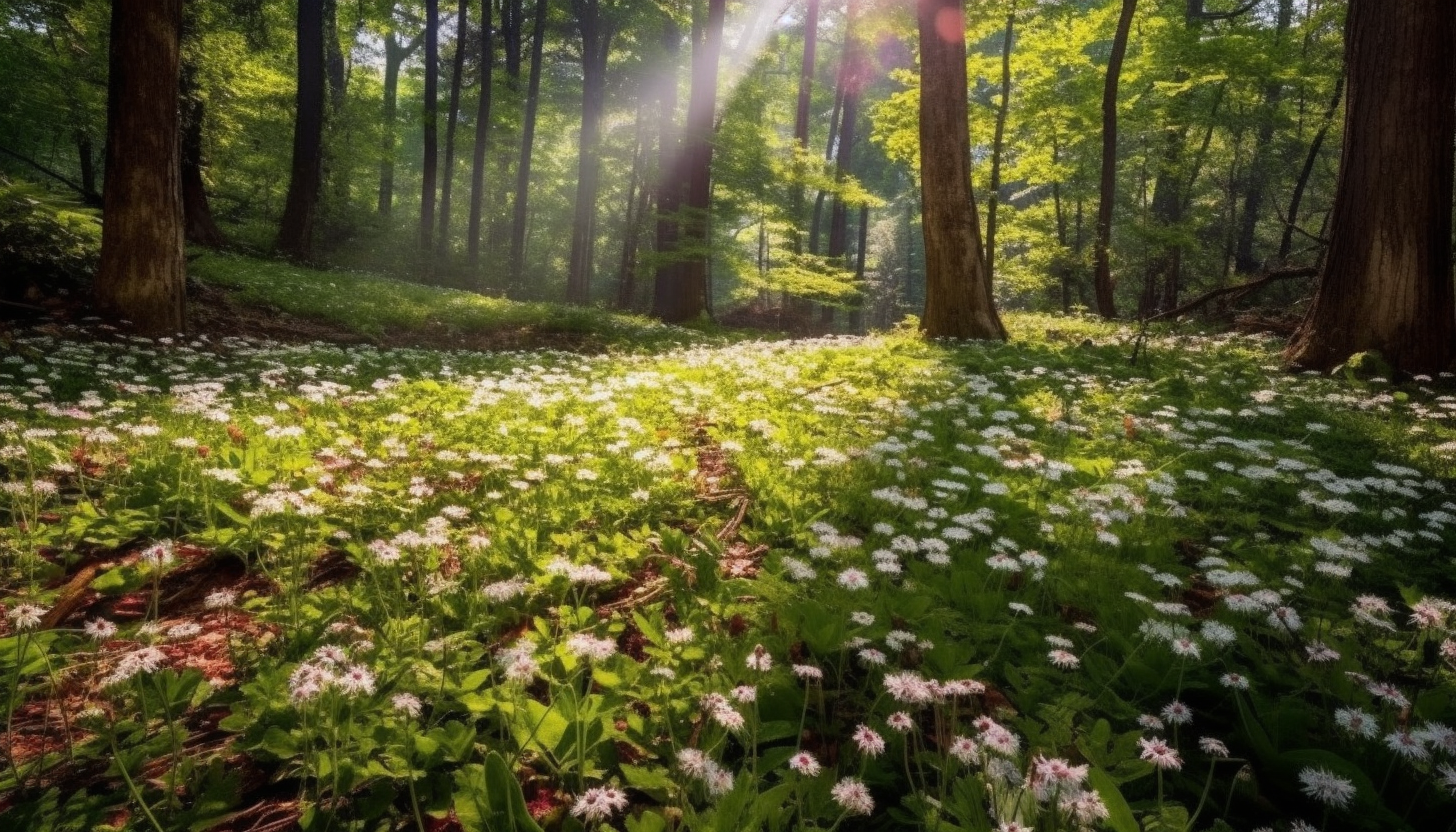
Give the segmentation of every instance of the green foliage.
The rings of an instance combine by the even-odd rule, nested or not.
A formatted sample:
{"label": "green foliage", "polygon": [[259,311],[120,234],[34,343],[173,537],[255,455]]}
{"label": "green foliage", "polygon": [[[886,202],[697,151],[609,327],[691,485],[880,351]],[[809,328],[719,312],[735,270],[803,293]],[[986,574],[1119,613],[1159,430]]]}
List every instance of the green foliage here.
{"label": "green foliage", "polygon": [[28,286],[42,287],[50,291],[60,288],[74,289],[88,281],[96,268],[100,251],[100,225],[97,213],[66,200],[62,200],[36,186],[24,183],[6,183],[0,179],[0,274],[4,275],[0,293],[11,299],[20,300]]}

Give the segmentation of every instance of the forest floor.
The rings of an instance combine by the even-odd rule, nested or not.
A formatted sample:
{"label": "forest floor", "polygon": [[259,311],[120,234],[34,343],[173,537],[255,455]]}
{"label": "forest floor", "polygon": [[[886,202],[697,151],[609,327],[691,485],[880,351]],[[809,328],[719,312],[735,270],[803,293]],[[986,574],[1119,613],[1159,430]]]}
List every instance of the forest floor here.
{"label": "forest floor", "polygon": [[1009,314],[1010,344],[929,344],[910,332],[774,341],[672,328],[634,317],[496,300],[351,275],[211,255],[194,264],[193,335],[155,343],[99,329],[80,312],[8,329],[0,343],[0,692],[8,707],[0,772],[0,828],[529,830],[1006,829],[1435,829],[1452,814],[1456,775],[1456,604],[1451,552],[1456,530],[1456,390],[1449,379],[1287,375],[1269,337],[1133,329],[1080,318]]}

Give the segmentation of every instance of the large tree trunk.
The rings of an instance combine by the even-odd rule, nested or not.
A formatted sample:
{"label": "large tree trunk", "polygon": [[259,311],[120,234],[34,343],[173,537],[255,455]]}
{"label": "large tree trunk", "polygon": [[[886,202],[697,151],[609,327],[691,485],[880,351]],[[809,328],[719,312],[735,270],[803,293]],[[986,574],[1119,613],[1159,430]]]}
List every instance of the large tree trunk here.
{"label": "large tree trunk", "polygon": [[[1255,241],[1257,225],[1267,183],[1274,171],[1275,153],[1272,143],[1284,90],[1283,84],[1277,78],[1270,80],[1266,86],[1254,148],[1254,157],[1251,163],[1243,196],[1243,206],[1236,245],[1235,268],[1240,273],[1253,273],[1259,269],[1260,261],[1255,255]],[[1293,13],[1293,0],[1279,0],[1274,37],[1275,48],[1281,46],[1291,24]]]}
{"label": "large tree trunk", "polygon": [[1452,226],[1453,144],[1456,139],[1456,65],[1450,45],[1456,42],[1456,19],[1447,0],[1407,0],[1396,10],[1378,0],[1350,0],[1345,28],[1347,93],[1345,137],[1329,236],[1331,242],[1314,302],[1285,355],[1293,365],[1326,370],[1360,351],[1375,350],[1401,371],[1432,373],[1449,369],[1456,346],[1456,310],[1453,306],[1451,234]]}
{"label": "large tree trunk", "polygon": [[519,291],[523,279],[528,210],[528,192],[538,104],[547,0],[536,0],[532,38],[532,48],[513,209],[510,260],[510,276],[512,287]]}
{"label": "large tree trunk", "polygon": [[1006,333],[997,313],[983,255],[971,182],[964,12],[961,0],[918,0],[917,15],[921,56],[920,135],[921,163],[922,228],[925,242],[926,303],[920,328],[929,337],[1005,339]]}
{"label": "large tree trunk", "polygon": [[[438,43],[438,0],[425,0],[424,48],[423,143],[422,192],[419,233],[420,252],[427,263],[432,253],[432,238],[434,227],[437,181],[438,82],[439,66]],[[426,278],[433,280],[433,270],[426,266]]]}
{"label": "large tree trunk", "polygon": [[476,117],[475,138],[472,165],[472,190],[467,235],[467,261],[472,283],[478,280],[479,252],[483,209],[486,157],[492,93],[492,72],[494,57],[491,27],[491,0],[481,0],[480,87]]}
{"label": "large tree trunk", "polygon": [[1005,128],[1009,110],[1011,87],[1011,56],[1014,40],[1015,12],[1014,8],[1007,15],[1003,38],[1001,61],[1001,94],[996,117],[991,156],[991,178],[987,209],[986,256],[987,279],[994,281],[996,257],[996,236]]}
{"label": "large tree trunk", "polygon": [[449,251],[453,182],[453,169],[455,150],[455,137],[458,128],[462,77],[464,72],[465,38],[467,19],[468,0],[458,0],[455,52],[452,63],[452,76],[449,97],[444,161],[442,170],[439,212],[439,227],[436,242],[438,263],[442,266],[446,264]]}
{"label": "large tree trunk", "polygon": [[1098,313],[1105,318],[1113,318],[1117,315],[1110,266],[1111,235],[1116,195],[1117,129],[1117,102],[1121,71],[1137,0],[1122,0],[1122,6],[1106,72],[1102,105],[1102,151],[1098,210],[1096,228],[1094,286]]}
{"label": "large tree trunk", "polygon": [[290,182],[276,246],[280,254],[300,260],[310,260],[322,174],[322,138],[325,101],[325,86],[322,0],[300,0],[297,18],[297,77],[296,110]]}
{"label": "large tree trunk", "polygon": [[682,184],[675,175],[680,165],[679,157],[682,151],[676,123],[678,100],[676,81],[679,67],[681,32],[677,22],[668,16],[662,35],[662,45],[666,55],[664,73],[669,80],[659,85],[658,108],[658,161],[655,184],[657,206],[655,232],[656,266],[654,276],[654,314],[661,314],[657,309],[658,298],[664,298],[677,285],[681,264],[676,260],[678,239],[678,217],[683,195]]}
{"label": "large tree trunk", "polygon": [[706,310],[708,284],[712,143],[714,132],[718,67],[727,0],[708,0],[707,21],[700,39],[694,43],[692,79],[684,140],[682,174],[680,180],[687,184],[679,230],[681,243],[686,252],[675,280],[664,284],[659,275],[653,312],[668,322],[680,322],[698,317]]}
{"label": "large tree trunk", "polygon": [[578,145],[578,173],[567,281],[566,299],[569,303],[585,305],[590,302],[596,234],[596,204],[600,167],[600,124],[605,105],[607,59],[612,35],[611,24],[601,16],[598,0],[574,0],[582,44],[583,87],[581,133]]}
{"label": "large tree trunk", "polygon": [[211,248],[219,248],[225,245],[225,240],[211,213],[202,172],[204,167],[203,140],[203,126],[205,115],[205,104],[195,82],[195,68],[184,65],[181,71],[180,109],[182,125],[181,147],[181,184],[183,197],[185,236],[188,242]]}
{"label": "large tree trunk", "polygon": [[111,318],[129,321],[138,333],[150,336],[173,335],[185,329],[185,269],[178,102],[182,0],[113,0],[111,20],[109,67],[107,162],[105,172],[102,242],[99,267],[94,286],[98,307]]}

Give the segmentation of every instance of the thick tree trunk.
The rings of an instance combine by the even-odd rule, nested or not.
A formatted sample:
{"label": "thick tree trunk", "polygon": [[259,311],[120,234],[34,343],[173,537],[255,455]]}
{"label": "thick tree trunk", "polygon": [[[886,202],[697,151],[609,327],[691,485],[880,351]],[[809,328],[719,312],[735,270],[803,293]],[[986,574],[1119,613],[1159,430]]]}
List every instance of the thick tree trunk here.
{"label": "thick tree trunk", "polygon": [[971,174],[964,10],[960,0],[918,0],[917,18],[921,56],[920,134],[921,164],[922,227],[925,244],[926,304],[920,328],[929,337],[1005,339],[1007,335],[997,313],[982,248],[971,182]]}
{"label": "thick tree trunk", "polygon": [[1102,150],[1098,210],[1096,226],[1094,285],[1098,314],[1105,318],[1117,317],[1110,265],[1111,234],[1116,196],[1117,126],[1117,102],[1121,71],[1137,0],[1122,0],[1122,6],[1106,72],[1102,105]]}
{"label": "thick tree trunk", "polygon": [[600,124],[605,105],[607,61],[612,34],[610,22],[602,18],[598,0],[575,0],[577,20],[582,41],[583,90],[581,132],[578,144],[578,173],[567,281],[567,299],[569,303],[584,305],[590,303],[596,234],[596,203],[600,170]]}
{"label": "thick tree trunk", "polygon": [[325,86],[322,0],[300,0],[297,19],[297,77],[296,110],[290,182],[276,246],[280,254],[299,260],[310,260],[322,174],[322,137],[325,101]]}
{"label": "thick tree trunk", "polygon": [[1456,309],[1453,305],[1451,233],[1452,227],[1453,144],[1456,140],[1456,63],[1450,45],[1456,42],[1456,19],[1447,0],[1407,0],[1397,12],[1378,0],[1350,0],[1345,28],[1347,93],[1345,138],[1329,234],[1331,242],[1313,304],[1285,354],[1293,365],[1326,370],[1360,351],[1375,350],[1400,371],[1428,374],[1449,369],[1456,346]]}
{"label": "thick tree trunk", "polygon": [[452,63],[452,74],[448,105],[445,150],[441,181],[439,212],[439,225],[436,241],[436,255],[439,266],[445,267],[449,253],[455,147],[455,140],[459,119],[462,78],[464,72],[465,36],[467,21],[468,0],[458,0],[455,52]]}
{"label": "thick tree trunk", "polygon": [[472,285],[478,280],[481,227],[482,223],[486,162],[492,91],[492,72],[494,57],[491,24],[491,0],[481,0],[480,88],[477,106],[472,169],[471,199],[467,235],[467,259]]}
{"label": "thick tree trunk", "polygon": [[987,213],[986,256],[987,279],[994,281],[996,256],[996,236],[1005,128],[1009,110],[1011,87],[1011,74],[1010,61],[1014,40],[1015,8],[1007,15],[1003,38],[1001,61],[1001,95],[997,111],[992,147],[990,192],[988,196]]}
{"label": "thick tree trunk", "polygon": [[188,242],[211,248],[221,248],[226,241],[213,218],[207,196],[203,174],[203,126],[205,114],[205,103],[196,87],[194,67],[184,66],[181,71],[181,96],[180,109],[182,125],[181,147],[181,184],[183,197],[185,237]]}
{"label": "thick tree trunk", "polygon": [[538,105],[547,0],[536,0],[532,36],[532,48],[513,209],[510,258],[510,276],[512,287],[519,291],[523,279],[528,211],[528,191]]}
{"label": "thick tree trunk", "polygon": [[645,101],[639,89],[639,96],[634,133],[633,164],[629,177],[622,228],[622,246],[618,269],[616,307],[625,310],[631,310],[636,291],[636,270],[638,239],[640,235],[641,218],[646,210],[648,190],[642,183],[642,171],[646,155],[646,114]]}
{"label": "thick tree trunk", "polygon": [[699,317],[707,307],[711,187],[712,143],[714,132],[718,67],[727,0],[708,0],[707,21],[701,37],[694,45],[692,79],[684,140],[681,181],[687,183],[679,230],[681,244],[686,250],[676,280],[665,285],[659,279],[654,306],[654,313],[668,322],[679,322]]}
{"label": "thick tree trunk", "polygon": [[[1236,271],[1247,274],[1258,270],[1261,264],[1254,251],[1257,225],[1267,183],[1274,171],[1275,152],[1272,146],[1284,85],[1277,79],[1272,79],[1266,86],[1254,148],[1254,157],[1251,163],[1243,196],[1243,206],[1236,245],[1235,262]],[[1293,14],[1293,0],[1279,0],[1274,39],[1276,48],[1282,44],[1290,26]]]}
{"label": "thick tree trunk", "polygon": [[138,333],[150,336],[173,335],[185,329],[185,270],[178,103],[182,0],[113,0],[111,20],[109,67],[107,161],[105,172],[101,258],[94,288],[98,307],[111,318],[129,321]]}
{"label": "thick tree trunk", "polygon": [[1320,126],[1312,140],[1292,193],[1279,249],[1278,259],[1281,263],[1287,260],[1292,250],[1293,233],[1298,223],[1299,212],[1307,185],[1319,156],[1324,141],[1338,111],[1346,80],[1343,75],[1338,80]]}
{"label": "thick tree trunk", "polygon": [[659,299],[666,299],[678,283],[681,264],[677,259],[679,227],[678,223],[683,194],[683,183],[675,176],[681,165],[680,158],[682,151],[676,119],[678,101],[676,80],[679,66],[681,31],[676,21],[669,17],[665,22],[662,39],[666,59],[664,72],[670,80],[659,86],[658,143],[658,162],[656,180],[657,215],[655,233],[657,260],[654,276],[653,314],[662,315],[658,307]]}
{"label": "thick tree trunk", "polygon": [[[437,191],[438,95],[439,58],[438,49],[438,0],[425,0],[424,50],[423,139],[422,191],[419,233],[420,252],[427,263],[431,255]],[[433,280],[433,270],[426,266],[426,278]]]}

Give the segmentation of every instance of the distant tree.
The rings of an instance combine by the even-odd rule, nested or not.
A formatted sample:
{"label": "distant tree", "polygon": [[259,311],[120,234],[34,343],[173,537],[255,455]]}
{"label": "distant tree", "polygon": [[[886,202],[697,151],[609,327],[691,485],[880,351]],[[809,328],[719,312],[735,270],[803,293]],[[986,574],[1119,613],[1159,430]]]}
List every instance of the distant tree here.
{"label": "distant tree", "polygon": [[468,265],[472,284],[477,278],[484,197],[486,156],[492,103],[492,70],[494,59],[492,36],[492,0],[481,0],[481,37],[479,53],[480,77],[480,89],[477,104],[474,147],[472,165],[472,185],[467,234],[467,249]]}
{"label": "distant tree", "polygon": [[446,262],[449,252],[456,137],[459,121],[461,92],[465,63],[468,0],[458,0],[455,49],[452,64],[452,74],[448,101],[445,152],[441,174],[438,231],[436,242],[436,256],[442,267]]}
{"label": "distant tree", "polygon": [[297,85],[291,172],[288,191],[275,248],[283,255],[306,261],[312,257],[313,232],[317,214],[322,172],[322,139],[325,101],[324,21],[322,0],[300,0],[296,20],[297,52]]}
{"label": "distant tree", "polygon": [[154,336],[172,335],[185,328],[185,271],[178,98],[183,0],[114,0],[112,7],[109,72],[107,154],[100,263],[94,287],[98,307],[108,315],[129,321],[139,333]]}
{"label": "distant tree", "polygon": [[380,181],[377,208],[379,214],[387,216],[392,213],[393,203],[395,156],[397,143],[398,99],[399,78],[401,66],[423,43],[424,33],[420,32],[408,41],[401,41],[392,24],[384,38],[385,60],[382,97],[383,112],[382,117],[383,124],[381,146]]}
{"label": "distant tree", "polygon": [[1116,311],[1110,262],[1111,235],[1116,193],[1117,155],[1117,103],[1121,72],[1137,0],[1123,0],[1106,72],[1102,104],[1102,152],[1095,249],[1094,289],[1098,314],[1105,318],[1116,317]]}
{"label": "distant tree", "polygon": [[431,256],[437,185],[438,127],[439,17],[438,0],[425,0],[424,40],[423,155],[421,208],[419,232],[419,245],[421,253],[427,260]]}
{"label": "distant tree", "polygon": [[567,281],[567,302],[584,305],[590,300],[596,233],[596,205],[600,174],[601,121],[606,105],[606,74],[611,41],[614,34],[614,22],[598,0],[573,0],[572,7],[581,39],[582,79],[581,131],[578,143],[578,173]]}
{"label": "distant tree", "polygon": [[515,192],[514,196],[509,261],[511,285],[516,289],[520,288],[524,273],[528,212],[528,197],[535,132],[539,103],[539,94],[548,0],[535,0],[532,34],[532,45]]}
{"label": "distant tree", "polygon": [[961,0],[919,0],[917,17],[921,58],[919,122],[923,234],[925,245],[926,301],[921,327],[927,336],[1005,340],[1006,334],[996,310],[981,245],[976,208],[971,190],[971,173],[964,12]]}
{"label": "distant tree", "polygon": [[1376,0],[1350,0],[1346,22],[1346,104],[1345,137],[1329,231],[1330,247],[1326,255],[1315,300],[1284,355],[1293,365],[1326,370],[1358,352],[1375,350],[1400,371],[1429,373],[1448,369],[1456,352],[1456,309],[1453,305],[1451,230],[1452,226],[1453,144],[1456,140],[1456,65],[1451,48],[1456,41],[1456,19],[1447,0],[1406,0],[1395,7]]}

